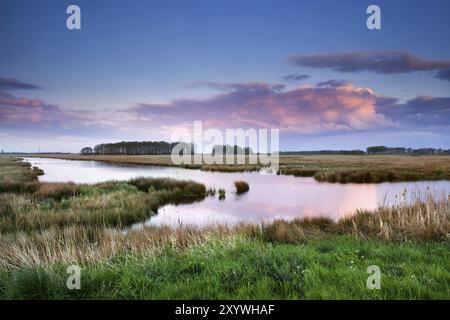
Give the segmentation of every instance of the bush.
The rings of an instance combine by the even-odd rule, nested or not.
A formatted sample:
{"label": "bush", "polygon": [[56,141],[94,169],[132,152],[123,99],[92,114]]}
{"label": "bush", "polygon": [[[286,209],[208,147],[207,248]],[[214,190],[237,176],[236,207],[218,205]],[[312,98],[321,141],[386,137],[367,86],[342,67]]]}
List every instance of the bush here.
{"label": "bush", "polygon": [[243,181],[235,181],[234,183],[236,188],[236,192],[237,194],[241,194],[249,191],[249,186],[247,182]]}

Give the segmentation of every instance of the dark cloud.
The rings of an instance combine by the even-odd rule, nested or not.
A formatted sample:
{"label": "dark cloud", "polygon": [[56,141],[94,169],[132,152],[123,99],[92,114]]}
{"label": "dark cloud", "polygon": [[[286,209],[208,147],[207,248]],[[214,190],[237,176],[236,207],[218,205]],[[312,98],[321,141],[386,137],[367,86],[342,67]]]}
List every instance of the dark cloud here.
{"label": "dark cloud", "polygon": [[328,80],[326,81],[320,82],[316,85],[319,87],[331,87],[335,88],[344,86],[350,84],[350,82],[343,80]]}
{"label": "dark cloud", "polygon": [[300,81],[305,80],[311,78],[311,75],[305,74],[287,74],[289,75],[282,76],[281,79],[285,81]]}
{"label": "dark cloud", "polygon": [[442,69],[437,72],[435,76],[436,78],[448,81],[450,81],[450,68],[446,68],[448,69]]}
{"label": "dark cloud", "polygon": [[295,56],[289,58],[289,61],[295,65],[303,67],[320,68],[324,68],[342,72],[354,72],[369,71],[383,74],[406,73],[420,71],[438,70],[446,68],[450,68],[450,60],[428,60],[417,57],[406,51],[380,51],[376,52],[358,51],[350,52],[323,54],[318,54]]}
{"label": "dark cloud", "polygon": [[387,104],[378,107],[379,112],[383,114],[387,117],[405,124],[409,124],[419,126],[435,126],[450,125],[450,97],[437,97],[421,96],[416,98],[409,100],[404,103],[390,104],[392,105]]}
{"label": "dark cloud", "polygon": [[195,82],[188,85],[188,87],[194,88],[197,87],[208,87],[216,90],[230,92],[228,91],[257,92],[261,92],[279,91],[285,88],[285,85],[281,84],[273,84],[262,82],[233,83],[224,83],[205,81],[198,81],[200,82]]}
{"label": "dark cloud", "polygon": [[6,90],[25,89],[39,89],[40,87],[34,84],[19,81],[15,79],[5,78],[0,77],[0,90]]}

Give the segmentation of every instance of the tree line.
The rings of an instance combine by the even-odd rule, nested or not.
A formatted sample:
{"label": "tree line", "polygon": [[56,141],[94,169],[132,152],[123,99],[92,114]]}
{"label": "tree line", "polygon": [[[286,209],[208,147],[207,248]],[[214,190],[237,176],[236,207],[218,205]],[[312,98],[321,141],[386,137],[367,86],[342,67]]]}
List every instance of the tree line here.
{"label": "tree line", "polygon": [[[106,155],[170,155],[174,147],[180,143],[177,142],[171,143],[163,141],[144,141],[140,142],[136,141],[130,142],[126,142],[122,142],[112,143],[105,143],[97,145],[93,148],[87,147],[81,149],[80,153],[87,155],[91,154]],[[183,150],[179,153],[181,154],[185,151],[192,154],[194,152],[194,148],[193,144],[182,143]]]}
{"label": "tree line", "polygon": [[[125,141],[114,143],[105,143],[97,145],[93,148],[89,147],[85,147],[81,149],[80,153],[84,155],[96,154],[101,155],[171,155],[173,148],[179,144],[178,142],[171,143],[163,141],[140,141],[126,142]],[[421,155],[450,155],[450,149],[432,148],[422,148],[416,149],[401,147],[371,146],[366,149],[366,152],[361,150],[329,150],[307,151],[288,151],[280,152],[280,155],[319,155],[323,154],[338,155],[361,155],[365,154],[372,155],[394,155],[398,154]],[[212,149],[212,154],[243,154],[248,155],[254,153],[250,147],[241,147],[237,145],[215,145]],[[179,154],[187,153],[188,154],[194,154],[195,148],[194,144],[181,143],[181,150]]]}
{"label": "tree line", "polygon": [[372,155],[396,155],[400,154],[421,155],[450,155],[450,149],[434,148],[419,148],[417,149],[401,147],[395,147],[377,146],[367,147],[367,154]]}
{"label": "tree line", "polygon": [[314,151],[284,151],[280,152],[280,155],[364,155],[366,151],[360,150],[316,150]]}
{"label": "tree line", "polygon": [[212,149],[212,155],[218,154],[219,155],[246,155],[253,154],[253,150],[249,147],[245,147],[243,148],[237,145],[232,146],[230,145],[215,145]]}

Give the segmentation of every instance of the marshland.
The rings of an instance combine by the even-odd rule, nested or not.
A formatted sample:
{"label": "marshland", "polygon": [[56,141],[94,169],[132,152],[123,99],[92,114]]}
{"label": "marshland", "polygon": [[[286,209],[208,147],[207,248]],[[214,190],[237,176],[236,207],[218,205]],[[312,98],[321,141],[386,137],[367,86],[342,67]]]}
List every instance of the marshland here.
{"label": "marshland", "polygon": [[[225,199],[219,202],[214,186],[196,180],[180,179],[179,174],[164,178],[165,172],[158,171],[152,176],[131,176],[114,171],[121,179],[109,179],[105,172],[104,181],[61,182],[57,170],[46,172],[44,163],[30,165],[36,160],[0,157],[0,294],[2,298],[46,299],[59,298],[107,299],[130,298],[138,299],[201,298],[321,299],[325,298],[350,299],[385,299],[450,298],[450,242],[450,204],[449,191],[441,181],[435,181],[443,189],[435,192],[427,187],[415,191],[399,189],[398,201],[378,203],[376,207],[356,210],[352,214],[335,216],[301,215],[280,219],[276,215],[270,219],[254,222],[245,220],[233,223],[194,224],[160,224],[144,223],[160,216],[163,208],[191,208],[211,200],[219,206],[244,202],[259,190],[242,172],[228,173],[231,186],[225,193]],[[446,157],[401,157],[396,161],[382,157],[359,158],[349,157],[292,159],[288,157],[281,161],[282,166],[294,165],[302,170],[335,168],[336,172],[356,172],[360,170],[390,170],[399,174],[395,179],[402,179],[406,172],[420,172],[403,180],[422,180],[417,176],[435,172],[423,180],[434,180],[448,177],[450,166]],[[66,286],[66,267],[74,263],[82,268],[81,290],[68,290]],[[378,265],[382,273],[382,290],[370,290],[366,288],[367,268],[371,265]],[[286,176],[287,179],[307,179],[308,185],[364,188],[367,184],[325,184],[306,178]],[[298,197],[307,196],[307,184],[297,190]],[[150,157],[141,157],[147,165]],[[65,169],[64,176],[70,176],[70,170]],[[128,169],[140,171],[135,167],[124,167]],[[281,178],[285,176],[273,176],[269,179]]]}

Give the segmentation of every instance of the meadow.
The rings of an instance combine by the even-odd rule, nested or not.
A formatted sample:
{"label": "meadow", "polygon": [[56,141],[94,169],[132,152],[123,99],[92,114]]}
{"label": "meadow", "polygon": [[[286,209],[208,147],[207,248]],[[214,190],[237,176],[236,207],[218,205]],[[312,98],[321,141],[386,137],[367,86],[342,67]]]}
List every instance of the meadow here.
{"label": "meadow", "polygon": [[[147,226],[137,229],[128,228],[135,222],[145,220],[165,204],[197,201],[216,194],[197,182],[144,178],[85,185],[66,183],[41,183],[36,179],[41,172],[16,158],[0,157],[0,298],[9,299],[277,299],[450,299],[450,242],[450,198],[446,194],[440,199],[429,198],[378,209],[370,212],[363,211],[336,221],[325,218],[314,218],[259,224],[246,224],[234,226],[220,225],[202,228],[182,226],[176,228]],[[73,263],[82,267],[81,290],[69,290],[66,286],[66,267]],[[382,271],[381,290],[369,290],[366,286],[369,265],[378,265]]]}
{"label": "meadow", "polygon": [[[279,159],[279,174],[291,175],[305,177],[313,177],[318,181],[337,183],[374,183],[404,181],[435,180],[450,179],[450,156],[438,155],[440,156],[384,155],[281,155]],[[95,160],[113,163],[170,166],[178,166],[173,164],[169,155],[147,156],[103,155],[84,155],[66,154],[56,155],[52,154],[46,155],[41,154],[32,156],[39,157],[73,160]],[[246,164],[222,165],[191,164],[177,165],[185,168],[227,172],[254,171],[262,168],[262,164],[250,164],[247,159]]]}

